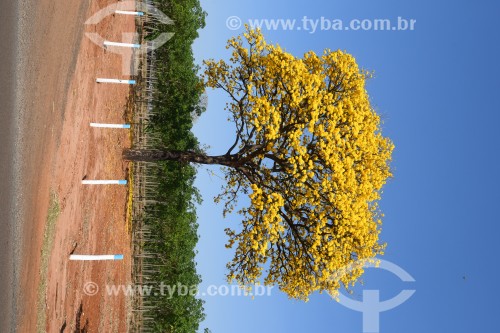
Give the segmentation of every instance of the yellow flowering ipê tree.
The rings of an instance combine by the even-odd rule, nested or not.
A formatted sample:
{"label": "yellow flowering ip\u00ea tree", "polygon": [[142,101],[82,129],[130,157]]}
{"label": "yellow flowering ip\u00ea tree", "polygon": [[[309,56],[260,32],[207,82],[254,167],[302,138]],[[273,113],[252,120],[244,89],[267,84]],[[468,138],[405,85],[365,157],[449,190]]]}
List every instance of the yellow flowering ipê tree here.
{"label": "yellow flowering ip\u00ea tree", "polygon": [[[250,205],[238,210],[242,217],[242,225],[238,230],[226,229],[229,239],[227,247],[236,247],[234,258],[228,265],[228,278],[246,287],[256,283],[264,276],[264,284],[276,285],[291,297],[306,300],[313,291],[326,291],[335,296],[340,287],[354,284],[364,271],[359,260],[370,259],[383,252],[384,246],[379,240],[381,217],[377,204],[382,186],[391,175],[389,164],[393,147],[392,142],[381,134],[380,119],[371,106],[364,84],[370,74],[359,68],[353,56],[341,51],[325,50],[321,56],[309,51],[301,59],[265,41],[260,31],[248,30],[243,35],[230,39],[227,46],[233,50],[230,62],[207,60],[204,78],[206,87],[225,90],[230,100],[227,107],[236,128],[234,141],[224,155],[208,156],[202,152],[155,150],[127,150],[124,155],[126,159],[150,161],[165,160],[223,165],[227,184],[221,195],[215,199],[225,201],[225,214],[235,208],[238,195],[243,193],[249,195]],[[338,275],[346,266],[351,268]]]}

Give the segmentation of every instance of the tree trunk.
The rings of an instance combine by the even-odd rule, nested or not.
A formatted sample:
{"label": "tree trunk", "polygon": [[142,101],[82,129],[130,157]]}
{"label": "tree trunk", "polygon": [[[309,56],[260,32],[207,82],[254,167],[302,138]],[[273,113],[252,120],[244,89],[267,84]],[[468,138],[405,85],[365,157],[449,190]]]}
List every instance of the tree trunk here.
{"label": "tree trunk", "polygon": [[207,156],[207,155],[190,151],[160,150],[138,149],[125,149],[123,153],[123,159],[130,161],[141,161],[145,162],[166,161],[168,160],[186,163],[215,164],[232,167],[236,167],[238,162],[234,155]]}

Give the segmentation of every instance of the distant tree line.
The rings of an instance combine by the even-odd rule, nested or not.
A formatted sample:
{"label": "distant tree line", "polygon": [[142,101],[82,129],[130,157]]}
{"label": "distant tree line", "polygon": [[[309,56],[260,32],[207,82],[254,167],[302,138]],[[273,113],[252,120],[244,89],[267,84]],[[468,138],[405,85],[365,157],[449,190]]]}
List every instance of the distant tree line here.
{"label": "distant tree line", "polygon": [[[192,49],[192,43],[198,36],[198,29],[205,27],[205,14],[198,0],[155,0],[154,6],[173,20],[174,24],[155,24],[156,34],[165,32],[174,33],[173,37],[161,47],[155,50],[155,63],[157,82],[155,89],[154,115],[146,129],[161,137],[161,146],[165,148],[184,150],[197,150],[198,141],[191,131],[194,118],[199,116],[204,110],[205,103],[200,103],[203,89],[197,73],[199,68],[195,65]],[[201,200],[194,183],[196,172],[194,166],[167,161],[158,163],[153,172],[158,184],[158,192],[154,203],[146,205],[144,223],[150,227],[154,240],[145,244],[144,252],[161,254],[154,258],[148,258],[148,263],[158,267],[151,283],[162,283],[173,286],[179,284],[189,286],[200,285],[201,279],[196,270],[195,249],[198,240],[195,204]],[[175,292],[172,298],[167,294],[161,295],[151,295],[147,301],[156,305],[156,309],[152,313],[154,320],[154,330],[158,332],[196,332],[204,316],[203,301],[192,295],[180,295]],[[154,34],[146,38],[155,39]]]}

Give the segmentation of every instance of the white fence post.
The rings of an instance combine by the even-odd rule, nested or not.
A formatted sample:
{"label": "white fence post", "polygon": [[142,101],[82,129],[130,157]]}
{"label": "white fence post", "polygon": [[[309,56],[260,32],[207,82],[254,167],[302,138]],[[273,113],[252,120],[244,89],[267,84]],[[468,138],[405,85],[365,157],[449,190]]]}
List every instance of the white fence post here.
{"label": "white fence post", "polygon": [[127,185],[127,180],[82,180],[82,184],[85,185]]}
{"label": "white fence post", "polygon": [[134,80],[129,80],[115,79],[101,78],[97,78],[96,81],[98,83],[111,83],[126,84],[130,84],[132,85],[136,83],[136,81]]}
{"label": "white fence post", "polygon": [[117,254],[115,255],[70,255],[70,260],[85,261],[93,261],[112,260],[123,260],[123,255],[121,254]]}
{"label": "white fence post", "polygon": [[116,14],[130,15],[139,16],[144,16],[144,12],[138,11],[128,11],[120,10],[116,10],[115,13]]}
{"label": "white fence post", "polygon": [[104,46],[115,46],[120,47],[135,48],[139,48],[142,46],[139,44],[129,43],[113,42],[109,41],[105,41],[103,42]]}
{"label": "white fence post", "polygon": [[90,123],[91,128],[92,127],[101,128],[117,128],[130,129],[132,125],[128,124],[114,124],[96,123]]}

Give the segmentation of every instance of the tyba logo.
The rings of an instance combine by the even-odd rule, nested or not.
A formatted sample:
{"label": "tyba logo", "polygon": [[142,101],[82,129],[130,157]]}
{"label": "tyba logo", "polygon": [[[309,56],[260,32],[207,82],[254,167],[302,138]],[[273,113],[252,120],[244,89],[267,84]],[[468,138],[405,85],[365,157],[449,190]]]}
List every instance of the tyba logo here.
{"label": "tyba logo", "polygon": [[[138,36],[137,32],[122,32],[122,41],[106,41],[102,36],[95,32],[86,32],[85,36],[91,40],[95,44],[111,52],[122,56],[122,65],[123,75],[136,75],[136,63],[132,66],[128,65],[126,59],[131,57],[130,47],[136,53],[141,54],[150,52],[160,47],[173,37],[174,33],[169,33],[165,32],[158,34],[154,40],[146,42],[142,44],[137,44]],[[89,18],[84,25],[96,25],[105,18],[112,15],[132,15],[136,16],[147,17],[160,24],[173,25],[174,21],[155,7],[147,3],[131,1],[123,1],[108,6],[102,9]]]}

